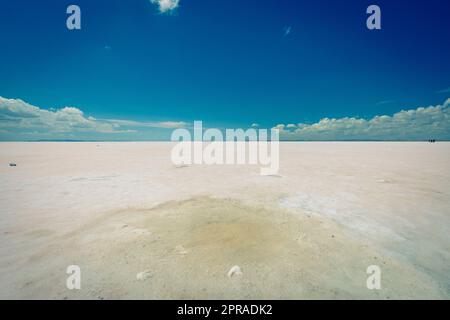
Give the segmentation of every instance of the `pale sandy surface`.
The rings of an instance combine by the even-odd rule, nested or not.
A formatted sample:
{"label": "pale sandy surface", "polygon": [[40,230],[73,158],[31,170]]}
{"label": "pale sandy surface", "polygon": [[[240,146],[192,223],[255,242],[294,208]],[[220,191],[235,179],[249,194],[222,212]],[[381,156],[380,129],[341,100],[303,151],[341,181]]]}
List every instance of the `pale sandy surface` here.
{"label": "pale sandy surface", "polygon": [[[259,166],[198,166],[176,167],[170,161],[171,143],[128,143],[0,143],[0,298],[54,299],[199,298],[288,298],[363,298],[374,299],[417,298],[450,298],[450,143],[281,143],[279,176],[259,176]],[[82,290],[66,290],[66,267],[72,264],[80,265],[82,272]],[[382,270],[382,290],[366,289],[366,267],[377,264]],[[238,265],[244,274],[229,279],[226,274],[233,265]],[[137,280],[136,275],[147,270],[145,279]],[[10,162],[16,163],[18,167],[9,167]]]}

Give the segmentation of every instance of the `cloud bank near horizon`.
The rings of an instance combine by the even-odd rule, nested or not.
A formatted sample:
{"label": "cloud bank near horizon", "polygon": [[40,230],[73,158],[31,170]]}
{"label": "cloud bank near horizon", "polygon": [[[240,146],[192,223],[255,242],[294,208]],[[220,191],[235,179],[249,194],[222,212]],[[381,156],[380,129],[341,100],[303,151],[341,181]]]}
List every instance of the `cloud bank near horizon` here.
{"label": "cloud bank near horizon", "polygon": [[376,116],[368,120],[360,118],[348,117],[336,119],[334,118],[325,118],[313,124],[279,124],[274,127],[280,129],[280,139],[285,140],[317,140],[321,141],[334,140],[426,140],[431,139],[450,140],[450,99],[447,99],[442,105],[432,106],[400,111],[391,116],[386,115]]}
{"label": "cloud bank near horizon", "polygon": [[[181,121],[139,121],[123,119],[98,119],[84,114],[82,110],[74,107],[64,107],[60,109],[43,109],[19,99],[8,99],[0,96],[0,140],[6,141],[21,140],[169,140],[172,129],[192,127],[190,123]],[[348,117],[335,119],[331,118],[325,118],[313,124],[293,123],[275,125],[280,131],[280,140],[316,140],[320,141],[347,140],[426,140],[431,139],[450,140],[450,97],[441,105],[425,107],[397,112],[391,116],[387,115],[376,116],[371,119]],[[259,124],[253,123],[252,128],[259,128]]]}
{"label": "cloud bank near horizon", "polygon": [[98,119],[91,116],[86,116],[81,109],[73,107],[65,107],[56,110],[39,108],[19,99],[8,99],[0,96],[0,140],[31,140],[54,139],[138,139],[144,139],[150,135],[155,139],[165,139],[170,129],[182,128],[189,125],[181,121],[162,121],[158,122],[126,120],[118,119]]}

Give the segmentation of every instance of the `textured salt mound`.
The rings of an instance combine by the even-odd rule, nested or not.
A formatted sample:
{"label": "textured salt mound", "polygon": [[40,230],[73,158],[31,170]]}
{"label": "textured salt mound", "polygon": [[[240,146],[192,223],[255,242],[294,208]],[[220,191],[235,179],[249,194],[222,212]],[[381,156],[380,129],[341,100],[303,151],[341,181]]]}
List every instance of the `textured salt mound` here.
{"label": "textured salt mound", "polygon": [[237,276],[242,276],[243,274],[239,266],[236,265],[232,267],[229,271],[227,275],[230,278]]}

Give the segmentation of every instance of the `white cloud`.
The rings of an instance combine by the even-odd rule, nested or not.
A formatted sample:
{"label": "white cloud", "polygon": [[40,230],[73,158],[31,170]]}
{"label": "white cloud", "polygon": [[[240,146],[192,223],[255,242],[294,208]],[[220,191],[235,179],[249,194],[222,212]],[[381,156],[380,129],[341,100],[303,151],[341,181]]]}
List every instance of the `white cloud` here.
{"label": "white cloud", "polygon": [[124,134],[137,133],[143,128],[149,128],[170,129],[184,127],[189,124],[182,122],[171,121],[151,122],[137,121],[114,119],[97,119],[91,116],[86,116],[80,109],[73,107],[66,107],[55,110],[48,110],[37,107],[27,103],[19,99],[7,99],[0,96],[0,139],[4,139],[4,136],[12,137],[26,135],[34,135],[37,137],[76,137],[81,135],[93,137],[97,134],[109,135],[114,134]]}
{"label": "white cloud", "polygon": [[183,128],[189,125],[186,122],[178,121],[179,122],[173,121],[149,122],[145,122],[129,120],[111,119],[103,119],[99,121],[102,121],[115,125],[126,127],[142,127],[161,128],[170,129]]}
{"label": "white cloud", "polygon": [[279,124],[274,127],[280,129],[280,135],[281,139],[290,140],[426,140],[431,138],[445,140],[450,139],[450,99],[446,99],[448,100],[442,105],[426,107],[421,107],[414,110],[401,111],[391,116],[384,115],[375,117],[369,120],[358,118],[347,117],[338,119],[325,118],[314,124],[306,124],[290,125]]}
{"label": "white cloud", "polygon": [[450,93],[450,87],[442,90],[437,91],[437,93]]}
{"label": "white cloud", "polygon": [[391,104],[397,102],[394,100],[385,100],[383,101],[377,102],[376,105],[380,105]]}
{"label": "white cloud", "polygon": [[[140,121],[121,119],[98,119],[84,114],[80,109],[73,107],[66,107],[59,109],[43,109],[32,105],[19,99],[7,99],[0,96],[0,140],[41,139],[106,139],[118,137],[123,137],[131,140],[148,138],[167,139],[167,133],[172,129],[184,127],[190,127],[188,123],[180,121]],[[279,124],[275,127],[280,130],[280,138],[284,140],[426,140],[431,138],[441,140],[450,140],[450,99],[447,99],[442,105],[423,107],[407,111],[403,110],[391,116],[385,115],[377,116],[368,120],[359,118],[349,117],[336,119],[325,118],[316,123],[310,124]],[[251,127],[257,127],[256,123]]]}
{"label": "white cloud", "polygon": [[171,11],[177,8],[179,5],[180,0],[151,0],[149,1],[153,4],[157,4],[161,13],[163,13]]}

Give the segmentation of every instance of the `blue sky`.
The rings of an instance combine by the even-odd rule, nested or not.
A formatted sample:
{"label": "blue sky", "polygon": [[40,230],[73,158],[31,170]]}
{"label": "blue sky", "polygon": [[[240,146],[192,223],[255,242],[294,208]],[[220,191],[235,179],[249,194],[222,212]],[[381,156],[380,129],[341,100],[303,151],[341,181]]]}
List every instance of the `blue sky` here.
{"label": "blue sky", "polygon": [[[306,128],[311,131],[322,123],[329,132],[321,137],[328,139],[423,139],[431,127],[441,126],[435,135],[442,139],[450,138],[447,100],[450,96],[450,23],[448,17],[450,2],[441,0],[395,1],[371,1],[219,0],[165,0],[160,4],[155,0],[138,0],[12,1],[0,0],[0,98],[0,140],[61,138],[70,139],[166,139],[174,127],[187,126],[195,120],[202,120],[208,127],[249,127],[254,123],[270,128],[278,125],[291,139],[317,139],[315,135],[296,135],[297,129]],[[361,128],[353,132],[355,120],[365,119],[363,126],[375,127],[374,116],[391,116],[390,128],[397,126],[396,114],[414,130],[401,136],[396,132],[366,136]],[[66,7],[75,3],[82,9],[81,30],[70,31],[66,27]],[[382,30],[366,29],[366,9],[371,3],[380,6],[382,15]],[[415,110],[415,115],[404,120],[400,110]],[[439,108],[416,111],[431,106]]]}

